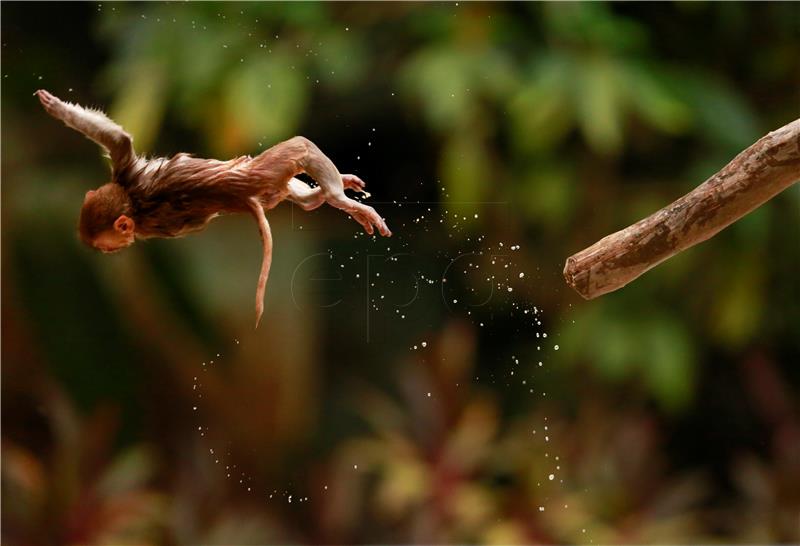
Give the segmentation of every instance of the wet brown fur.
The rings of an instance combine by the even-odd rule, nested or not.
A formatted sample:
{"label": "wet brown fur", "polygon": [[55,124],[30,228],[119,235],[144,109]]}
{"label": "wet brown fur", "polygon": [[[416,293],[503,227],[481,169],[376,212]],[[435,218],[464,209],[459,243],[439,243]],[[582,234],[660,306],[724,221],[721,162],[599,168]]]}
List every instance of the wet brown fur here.
{"label": "wet brown fur", "polygon": [[[305,139],[295,138],[267,150],[254,158],[244,156],[229,161],[195,158],[187,154],[179,154],[169,159],[142,160],[136,159],[115,173],[116,183],[127,192],[131,205],[130,214],[136,224],[136,232],[138,237],[176,237],[204,228],[213,217],[219,214],[251,211],[248,199],[257,196],[266,210],[271,209],[288,196],[288,181],[302,170],[300,162],[306,151]],[[144,174],[148,166],[155,169],[148,175]]]}

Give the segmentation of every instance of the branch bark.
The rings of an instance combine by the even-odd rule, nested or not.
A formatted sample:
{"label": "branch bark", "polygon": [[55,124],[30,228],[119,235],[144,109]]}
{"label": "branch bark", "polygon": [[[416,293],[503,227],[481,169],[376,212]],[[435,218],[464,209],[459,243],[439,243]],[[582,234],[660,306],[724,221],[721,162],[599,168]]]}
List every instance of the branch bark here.
{"label": "branch bark", "polygon": [[711,237],[796,182],[800,179],[800,118],[768,134],[739,154],[720,171],[692,191],[661,210],[618,232],[611,234],[567,259],[564,274],[567,283],[587,300],[621,288],[655,266],[676,254]]}

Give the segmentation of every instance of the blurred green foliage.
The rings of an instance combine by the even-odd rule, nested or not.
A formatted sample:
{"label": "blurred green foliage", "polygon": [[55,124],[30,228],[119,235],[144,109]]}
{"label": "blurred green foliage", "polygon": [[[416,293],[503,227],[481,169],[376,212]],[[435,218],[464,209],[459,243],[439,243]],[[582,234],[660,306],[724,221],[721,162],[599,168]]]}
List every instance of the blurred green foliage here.
{"label": "blurred green foliage", "polygon": [[[3,542],[10,544],[95,543],[279,543],[409,542],[516,543],[797,542],[800,499],[798,394],[800,350],[800,188],[794,187],[714,238],[662,265],[624,289],[594,302],[582,302],[564,286],[560,273],[564,257],[673,200],[712,174],[755,139],[798,116],[800,42],[797,4],[676,3],[112,3],[3,5],[2,198],[3,286]],[[101,104],[134,135],[137,150],[155,156],[185,151],[222,158],[260,151],[296,133],[310,137],[345,171],[361,175],[397,236],[384,244],[353,236],[355,226],[333,210],[307,213],[282,205],[271,214],[276,249],[263,325],[252,333],[252,296],[260,249],[249,218],[225,218],[186,240],[148,242],[114,257],[92,255],[75,240],[75,220],[83,192],[106,181],[107,169],[94,146],[45,117],[31,95],[38,86],[80,103]],[[443,301],[443,262],[500,243],[523,247],[512,257],[527,279],[513,294],[466,317]],[[488,253],[470,256],[470,273],[447,285],[448,300],[477,301],[492,260]],[[514,304],[543,309],[542,329],[526,328]],[[539,330],[560,346],[539,368]],[[511,355],[524,355],[512,383],[506,362]],[[370,293],[369,271],[388,280]],[[427,356],[407,348],[426,338]],[[370,295],[381,300],[379,311],[370,311]]]}

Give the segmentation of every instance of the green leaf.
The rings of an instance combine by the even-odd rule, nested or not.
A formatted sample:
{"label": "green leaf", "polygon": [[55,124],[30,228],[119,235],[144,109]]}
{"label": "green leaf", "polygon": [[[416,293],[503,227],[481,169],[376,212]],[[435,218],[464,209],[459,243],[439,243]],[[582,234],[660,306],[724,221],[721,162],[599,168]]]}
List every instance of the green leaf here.
{"label": "green leaf", "polygon": [[144,61],[130,68],[129,80],[121,89],[110,111],[111,117],[124,127],[127,132],[134,136],[134,144],[138,152],[147,152],[151,150],[162,123],[165,105],[165,98],[166,76],[164,72],[164,67],[157,63]]}
{"label": "green leaf", "polygon": [[658,402],[668,411],[677,411],[684,407],[691,399],[693,393],[695,360],[691,341],[685,329],[676,321],[667,317],[659,317],[643,324],[638,334],[641,338],[644,354],[640,355],[646,383]]}
{"label": "green leaf", "polygon": [[614,14],[607,5],[597,2],[574,3],[566,2],[543,3],[545,25],[548,31],[559,39],[579,45],[619,52],[641,50],[647,40],[647,30],[637,22]]}
{"label": "green leaf", "polygon": [[531,78],[511,99],[508,104],[515,146],[523,153],[527,153],[547,150],[559,144],[573,125],[574,119],[570,99],[570,62],[568,58],[558,55],[548,55],[537,62],[533,69]]}
{"label": "green leaf", "polygon": [[551,227],[560,227],[570,220],[574,200],[575,188],[573,174],[569,168],[555,164],[537,164],[531,171],[526,174],[522,182],[520,205],[534,223],[544,224]]}
{"label": "green leaf", "polygon": [[401,76],[401,84],[405,90],[417,98],[429,122],[436,130],[443,131],[463,127],[474,115],[474,107],[470,87],[470,73],[469,60],[461,52],[447,48],[425,49],[405,67]]}
{"label": "green leaf", "polygon": [[577,102],[579,125],[591,148],[601,154],[613,154],[619,151],[623,143],[622,124],[622,89],[624,84],[620,79],[617,65],[611,60],[601,57],[584,60],[578,71],[580,76],[572,92]]}
{"label": "green leaf", "polygon": [[497,49],[484,49],[478,56],[478,60],[472,66],[472,78],[487,97],[491,97],[495,101],[504,101],[518,83],[518,71],[509,56]]}
{"label": "green leaf", "polygon": [[671,76],[676,94],[691,108],[697,121],[697,127],[709,140],[727,148],[733,153],[740,151],[754,142],[761,136],[753,111],[741,96],[725,83],[700,74],[681,72],[673,72]]}
{"label": "green leaf", "polygon": [[491,174],[486,147],[473,132],[460,132],[452,136],[445,146],[441,155],[440,172],[447,195],[448,203],[451,211],[464,213],[473,211],[477,208],[485,193],[485,188]]}
{"label": "green leaf", "polygon": [[246,146],[253,148],[260,142],[273,142],[292,136],[299,125],[308,101],[308,90],[301,73],[294,67],[291,56],[274,53],[268,57],[246,63],[230,77],[227,83],[224,96],[224,110],[232,125],[232,129],[240,136]]}
{"label": "green leaf", "polygon": [[750,253],[749,259],[745,256],[738,256],[734,266],[726,268],[726,275],[722,286],[717,290],[716,307],[712,314],[713,320],[710,330],[716,338],[725,344],[732,347],[741,347],[753,338],[756,333],[761,322],[764,301],[763,284],[764,273],[763,267],[757,257]]}
{"label": "green leaf", "polygon": [[627,98],[633,107],[642,118],[656,128],[667,133],[680,134],[686,131],[692,123],[692,113],[690,109],[651,67],[631,64],[626,67],[624,74],[626,82],[625,88]]}
{"label": "green leaf", "polygon": [[338,90],[345,90],[351,88],[364,78],[366,69],[369,65],[368,58],[368,52],[361,41],[345,33],[337,32],[327,32],[319,38],[319,55],[314,57],[320,81]]}
{"label": "green leaf", "polygon": [[147,448],[137,447],[127,450],[118,456],[104,472],[97,485],[97,491],[100,496],[110,497],[127,492],[142,486],[152,477],[155,467],[153,455]]}
{"label": "green leaf", "polygon": [[639,347],[637,338],[631,335],[631,324],[627,321],[612,317],[605,320],[591,341],[595,358],[594,363],[595,368],[607,379],[618,381],[625,379],[635,370],[635,364]]}

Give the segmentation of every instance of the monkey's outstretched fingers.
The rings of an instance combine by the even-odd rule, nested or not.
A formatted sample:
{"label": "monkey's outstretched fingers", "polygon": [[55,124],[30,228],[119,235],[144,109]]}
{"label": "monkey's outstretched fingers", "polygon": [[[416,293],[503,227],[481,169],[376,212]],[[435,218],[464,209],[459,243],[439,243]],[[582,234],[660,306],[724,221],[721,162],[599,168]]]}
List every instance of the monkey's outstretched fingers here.
{"label": "monkey's outstretched fingers", "polygon": [[40,101],[42,105],[48,113],[54,113],[60,103],[59,99],[48,92],[48,91],[40,89],[35,92],[34,94]]}

